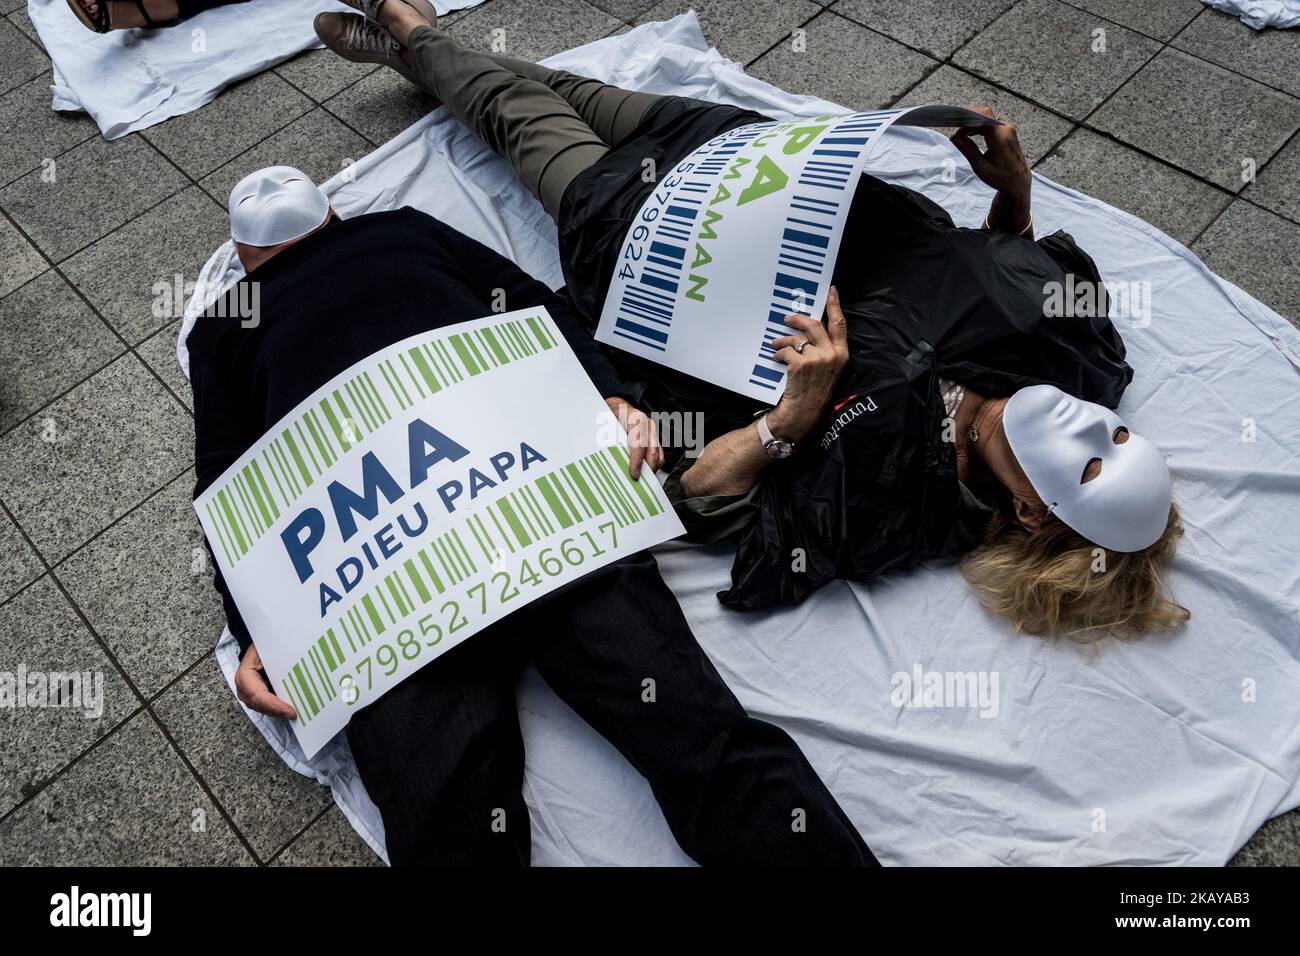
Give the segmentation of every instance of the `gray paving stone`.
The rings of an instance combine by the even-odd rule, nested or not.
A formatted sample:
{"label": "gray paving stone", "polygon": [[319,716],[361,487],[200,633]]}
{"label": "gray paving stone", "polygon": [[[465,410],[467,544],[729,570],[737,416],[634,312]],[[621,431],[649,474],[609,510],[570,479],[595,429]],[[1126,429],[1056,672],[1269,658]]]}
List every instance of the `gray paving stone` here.
{"label": "gray paving stone", "polygon": [[1243,161],[1250,160],[1259,169],[1300,126],[1300,101],[1173,49],[1165,49],[1089,119],[1092,125],[1130,144],[1235,192],[1244,188]]}
{"label": "gray paving stone", "polygon": [[318,182],[323,182],[339,172],[350,162],[354,163],[373,148],[372,144],[357,134],[324,109],[318,107],[203,179],[200,184],[222,206],[224,231],[224,211],[231,188],[248,173],[269,165],[292,165],[302,170]]}
{"label": "gray paving stone", "polygon": [[1037,171],[1054,180],[1125,210],[1151,223],[1185,244],[1191,242],[1232,200],[1231,196],[1112,140],[1079,128],[1037,167]]}
{"label": "gray paving stone", "polygon": [[49,60],[42,49],[37,45],[16,25],[4,17],[0,22],[0,92],[13,88],[50,68]]}
{"label": "gray paving stone", "polygon": [[594,6],[620,19],[630,23],[655,4],[656,0],[587,0]]}
{"label": "gray paving stone", "polygon": [[466,8],[438,16],[438,24],[440,28],[445,30],[477,9],[491,2],[491,0],[486,0],[477,7]]}
{"label": "gray paving stone", "polygon": [[0,390],[0,429],[8,429],[124,351],[122,344],[65,281],[51,269],[0,300]]}
{"label": "gray paving stone", "polygon": [[834,7],[835,12],[940,59],[946,58],[1010,7],[1015,0],[839,0]]}
{"label": "gray paving stone", "polygon": [[188,187],[68,259],[60,268],[128,342],[135,344],[183,313],[185,283],[192,283],[212,250],[229,236],[225,210],[197,187]]}
{"label": "gray paving stone", "polygon": [[907,93],[896,105],[902,106],[940,104],[967,107],[987,104],[998,117],[1016,124],[1018,138],[1031,165],[1043,157],[1052,146],[1065,137],[1072,127],[1071,122],[946,63]]}
{"label": "gray paving stone", "polygon": [[1204,13],[1172,42],[1175,47],[1289,93],[1300,97],[1300,39],[1295,30],[1270,29],[1257,31],[1248,27],[1235,17],[1207,8]]}
{"label": "gray paving stone", "polygon": [[51,108],[50,81],[52,74],[48,71],[0,97],[0,128],[5,132],[0,138],[0,184],[6,184],[41,165],[44,160],[57,156],[68,149],[97,135],[98,131],[91,119],[84,113],[55,112]]}
{"label": "gray paving stone", "polygon": [[41,273],[48,268],[47,262],[39,253],[19,232],[8,219],[0,216],[0,260],[4,265],[4,269],[0,273],[0,299]]}
{"label": "gray paving stone", "polygon": [[725,56],[744,64],[749,63],[775,44],[789,38],[794,30],[820,11],[820,5],[808,0],[663,0],[638,17],[638,23],[670,19],[693,8],[697,12],[706,39]]}
{"label": "gray paving stone", "polygon": [[1238,198],[1224,213],[1191,247],[1212,270],[1233,282],[1278,312],[1300,328],[1300,226]]}
{"label": "gray paving stone", "polygon": [[1146,35],[1166,42],[1198,15],[1205,7],[1200,0],[1144,0],[1137,2],[1130,0],[1067,0],[1071,4],[1117,22]]}
{"label": "gray paving stone", "polygon": [[0,603],[7,601],[42,574],[43,567],[38,557],[6,514],[0,511]]}
{"label": "gray paving stone", "polygon": [[316,49],[303,52],[293,59],[276,66],[275,72],[305,95],[319,103],[340,92],[381,67],[376,64],[352,62],[327,49]]}
{"label": "gray paving stone", "polygon": [[137,354],[155,373],[159,375],[180,401],[193,412],[193,393],[188,380],[184,376],[176,359],[176,342],[181,322],[179,318],[136,347]]}
{"label": "gray paving stone", "polygon": [[0,15],[7,15],[15,11],[22,9],[24,5],[24,0],[0,0]]}
{"label": "gray paving stone", "polygon": [[529,0],[495,0],[490,4],[470,10],[468,14],[448,27],[446,31],[470,48],[499,52],[522,59],[539,60],[606,35],[621,26],[620,20],[582,0],[555,0],[542,4]]}
{"label": "gray paving stone", "polygon": [[1247,186],[1242,196],[1300,223],[1300,136],[1293,136],[1287,146],[1273,156],[1265,168],[1259,171],[1255,182]]}
{"label": "gray paving stone", "polygon": [[265,72],[223,90],[215,100],[196,111],[168,120],[141,133],[192,178],[201,178],[237,156],[312,108],[313,102],[275,73]]}
{"label": "gray paving stone", "polygon": [[0,204],[51,259],[58,262],[150,208],[185,185],[183,176],[135,134],[111,142],[95,137],[59,156],[53,165],[34,170],[0,191]]}
{"label": "gray paving stone", "polygon": [[276,866],[291,867],[383,867],[382,861],[357,834],[337,806],[333,806],[317,820],[274,861]]}
{"label": "gray paving stone", "polygon": [[44,557],[54,564],[182,471],[193,460],[193,423],[189,415],[133,355],[124,355],[0,439],[0,495]]}
{"label": "gray paving stone", "polygon": [[8,14],[7,19],[26,35],[44,52],[44,47],[25,6],[21,0],[11,0],[18,7]]}
{"label": "gray paving stone", "polygon": [[332,801],[329,789],[289,769],[255,729],[231,693],[214,660],[205,660],[169,689],[154,703],[155,712],[261,859],[266,860],[287,843]]}
{"label": "gray paving stone", "polygon": [[[1056,111],[1081,120],[1128,79],[1160,47],[1155,41],[1054,0],[1027,0],[1003,15],[953,56],[953,62]],[[1093,51],[1100,40],[1097,30],[1104,30],[1105,52]]]}
{"label": "gray paving stone", "polygon": [[[21,690],[27,702],[36,703],[54,693],[67,694],[73,686],[64,678],[51,687],[47,675],[52,673],[92,675],[83,692],[88,695],[64,706],[0,707],[0,816],[4,815],[45,784],[61,769],[141,705],[53,582],[46,576],[0,609],[0,670],[18,679],[20,672],[25,676]],[[32,678],[41,680],[42,698],[32,699]],[[5,856],[5,837],[0,834],[0,856]]]}
{"label": "gray paving stone", "polygon": [[99,866],[252,865],[251,857],[147,713],[140,713],[0,826],[0,863],[11,865]]}
{"label": "gray paving stone", "polygon": [[[747,69],[750,74],[791,92],[817,95],[852,109],[869,109],[887,106],[938,65],[937,61],[831,13],[827,13],[814,20],[806,29],[802,49],[796,51],[792,42],[784,42],[759,58]],[[844,69],[845,62],[857,64],[853,71]]]}
{"label": "gray paving stone", "polygon": [[1300,866],[1300,810],[1294,810],[1266,822],[1232,859],[1228,866]]}
{"label": "gray paving stone", "polygon": [[224,626],[224,615],[212,584],[212,571],[200,526],[191,505],[194,474],[189,470],[54,569],[55,574],[141,693],[150,698],[213,648]]}
{"label": "gray paving stone", "polygon": [[377,145],[386,142],[439,106],[435,99],[386,67],[371,74],[327,101],[324,107]]}

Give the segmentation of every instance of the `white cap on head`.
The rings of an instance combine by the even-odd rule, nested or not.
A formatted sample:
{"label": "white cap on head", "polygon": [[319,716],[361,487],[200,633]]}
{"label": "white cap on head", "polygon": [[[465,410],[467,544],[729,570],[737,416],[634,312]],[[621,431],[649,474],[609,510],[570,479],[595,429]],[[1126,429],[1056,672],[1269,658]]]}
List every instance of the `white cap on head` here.
{"label": "white cap on head", "polygon": [[[1038,385],[1018,390],[1004,407],[1003,426],[1009,444],[1031,485],[1056,516],[1089,541],[1116,552],[1138,552],[1155,543],[1165,531],[1172,499],[1172,480],[1163,456],[1155,444],[1131,431],[1123,442],[1115,441],[1118,430],[1128,430],[1120,416],[1101,405],[1076,399],[1053,385]],[[1101,472],[1085,483],[1083,475],[1093,459],[1101,461]]]}
{"label": "white cap on head", "polygon": [[232,189],[229,201],[229,213],[232,237],[236,242],[256,246],[274,246],[300,238],[320,227],[329,215],[329,200],[305,173],[291,166],[271,166],[249,174]]}

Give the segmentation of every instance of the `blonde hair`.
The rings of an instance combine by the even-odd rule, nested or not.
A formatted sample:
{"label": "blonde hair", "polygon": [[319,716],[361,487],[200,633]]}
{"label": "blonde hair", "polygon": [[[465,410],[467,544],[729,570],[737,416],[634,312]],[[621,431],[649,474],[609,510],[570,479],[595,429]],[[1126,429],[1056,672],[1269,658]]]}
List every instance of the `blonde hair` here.
{"label": "blonde hair", "polygon": [[1037,532],[1030,533],[1011,517],[999,512],[990,520],[983,545],[965,557],[961,569],[985,608],[1010,620],[1016,630],[1037,635],[1063,634],[1077,641],[1092,642],[1108,635],[1124,638],[1135,637],[1146,631],[1175,629],[1191,618],[1189,610],[1164,595],[1163,567],[1172,559],[1183,530],[1176,505],[1171,504],[1166,529],[1158,540],[1143,551],[1127,553],[1100,548],[1052,515]]}

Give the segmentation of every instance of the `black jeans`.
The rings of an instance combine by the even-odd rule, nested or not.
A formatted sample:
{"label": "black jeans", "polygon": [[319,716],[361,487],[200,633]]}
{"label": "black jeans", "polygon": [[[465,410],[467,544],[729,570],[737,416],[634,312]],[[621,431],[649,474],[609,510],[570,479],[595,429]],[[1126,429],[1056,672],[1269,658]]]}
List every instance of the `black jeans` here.
{"label": "black jeans", "polygon": [[[531,845],[528,814],[522,795],[524,756],[515,700],[516,676],[525,659],[530,659],[556,694],[617,748],[647,779],[681,848],[700,864],[873,865],[873,855],[792,739],[781,729],[747,714],[701,649],[652,557],[645,552],[595,571],[473,637],[430,664],[353,717],[346,731],[361,777],[383,817],[392,864],[528,865]],[[646,679],[654,681],[654,702],[644,700]]]}

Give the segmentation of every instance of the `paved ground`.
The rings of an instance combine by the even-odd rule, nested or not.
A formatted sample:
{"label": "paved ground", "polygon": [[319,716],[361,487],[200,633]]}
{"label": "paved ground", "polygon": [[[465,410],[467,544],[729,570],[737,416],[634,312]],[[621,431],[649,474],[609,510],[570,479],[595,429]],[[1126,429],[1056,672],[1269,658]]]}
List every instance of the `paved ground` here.
{"label": "paved ground", "polygon": [[[0,712],[0,863],[372,863],[324,789],[286,770],[249,726],[224,686],[210,652],[223,620],[205,574],[194,573],[201,538],[190,508],[193,438],[189,391],[173,360],[177,321],[153,314],[154,284],[178,273],[188,278],[224,236],[226,192],[243,173],[272,162],[294,163],[321,180],[390,138],[431,107],[394,74],[348,64],[325,52],[310,53],[230,89],[198,112],[108,144],[85,117],[49,111],[49,65],[19,0],[0,0],[0,554],[0,669],[102,669],[109,703],[98,721],[49,710]],[[1032,161],[1047,175],[1143,216],[1191,247],[1215,269],[1295,321],[1300,310],[1300,34],[1256,33],[1192,0],[836,0],[693,0],[711,42],[763,79],[861,108],[917,102],[986,102],[1019,124]],[[678,0],[493,0],[448,22],[463,41],[482,44],[500,26],[514,55],[537,58],[687,8]],[[1240,862],[1300,864],[1300,813],[1271,821],[1241,854]],[[788,37],[798,27],[818,57],[793,53]],[[41,178],[53,158],[57,185]],[[1103,30],[1106,53],[1089,51]],[[1247,159],[1258,178],[1242,181]]]}

